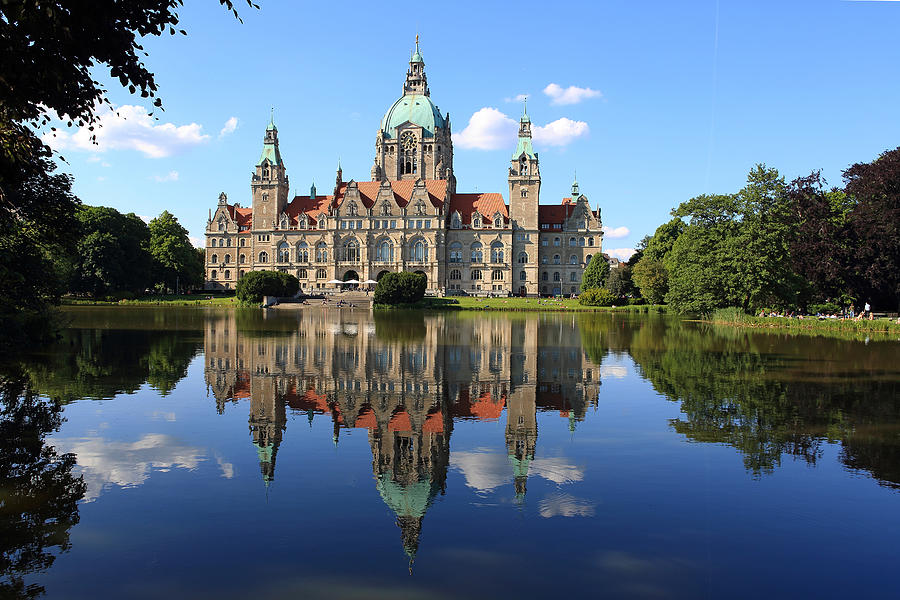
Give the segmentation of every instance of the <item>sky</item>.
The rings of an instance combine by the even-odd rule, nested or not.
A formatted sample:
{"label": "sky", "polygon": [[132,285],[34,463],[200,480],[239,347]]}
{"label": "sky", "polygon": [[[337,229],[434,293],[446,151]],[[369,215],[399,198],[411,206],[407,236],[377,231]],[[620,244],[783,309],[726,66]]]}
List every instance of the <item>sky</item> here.
{"label": "sky", "polygon": [[118,114],[100,114],[103,126],[95,146],[75,127],[49,140],[65,160],[60,167],[75,176],[74,191],[85,204],[109,206],[150,218],[168,209],[188,229],[194,243],[201,246],[209,211],[223,190],[231,201],[250,206],[250,175],[261,151],[264,132],[272,107],[293,194],[307,194],[314,181],[319,193],[330,193],[339,160],[346,180],[369,180],[377,129],[384,113],[400,95],[417,33],[433,100],[451,119],[458,192],[508,192],[507,172],[525,95],[541,163],[541,204],[557,204],[568,194],[576,172],[581,191],[601,213],[605,231],[604,250],[623,259],[682,202],[703,193],[732,193],[743,187],[749,170],[759,162],[778,169],[788,180],[820,169],[830,185],[840,185],[842,170],[900,146],[900,2],[831,0],[515,2],[388,3],[258,0],[259,10],[238,4],[242,24],[213,0],[191,1],[180,12],[180,26],[189,34],[146,39],[147,65],[156,76],[165,110],[148,117],[149,103],[112,82],[102,67],[95,70]]}

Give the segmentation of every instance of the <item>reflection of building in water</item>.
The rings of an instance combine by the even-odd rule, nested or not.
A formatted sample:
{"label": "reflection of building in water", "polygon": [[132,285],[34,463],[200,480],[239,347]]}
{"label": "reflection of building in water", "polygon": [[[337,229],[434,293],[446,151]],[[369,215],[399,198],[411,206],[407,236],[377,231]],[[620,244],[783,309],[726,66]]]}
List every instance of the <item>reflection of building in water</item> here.
{"label": "reflection of building in water", "polygon": [[332,419],[336,445],[342,428],[368,429],[376,490],[396,515],[406,553],[416,555],[423,518],[434,498],[445,490],[450,451],[449,440],[455,419],[499,420],[506,407],[506,444],[514,477],[516,499],[524,501],[529,465],[534,458],[537,439],[537,410],[558,411],[573,427],[597,401],[600,367],[589,362],[582,350],[578,326],[536,317],[517,319],[484,317],[464,320],[453,315],[417,316],[372,315],[368,312],[334,311],[316,308],[278,318],[285,331],[239,332],[233,313],[209,318],[205,334],[206,378],[221,413],[227,403],[250,398],[249,426],[265,482],[274,479],[275,457],[285,429],[287,409],[315,418],[316,414]]}

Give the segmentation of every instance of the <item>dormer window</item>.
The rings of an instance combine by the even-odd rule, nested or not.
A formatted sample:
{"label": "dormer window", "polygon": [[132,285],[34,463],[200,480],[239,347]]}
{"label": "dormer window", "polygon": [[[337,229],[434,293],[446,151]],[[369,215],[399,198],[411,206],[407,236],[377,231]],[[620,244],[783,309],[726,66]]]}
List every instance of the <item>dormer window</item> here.
{"label": "dormer window", "polygon": [[480,215],[476,213],[476,214],[473,215],[472,222],[472,226],[476,228],[480,228],[481,226],[481,219]]}
{"label": "dormer window", "polygon": [[497,228],[502,228],[503,220],[501,216],[500,215],[496,215],[494,219],[494,227]]}

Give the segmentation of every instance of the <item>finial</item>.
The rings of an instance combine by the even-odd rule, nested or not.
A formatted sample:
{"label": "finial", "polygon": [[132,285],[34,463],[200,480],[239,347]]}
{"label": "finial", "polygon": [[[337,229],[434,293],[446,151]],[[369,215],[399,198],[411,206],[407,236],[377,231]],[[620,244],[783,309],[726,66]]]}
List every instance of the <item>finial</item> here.
{"label": "finial", "polygon": [[417,32],[415,40],[416,46],[416,50],[418,53],[419,49],[419,36]]}
{"label": "finial", "polygon": [[526,95],[523,99],[523,116],[527,116],[527,97]]}

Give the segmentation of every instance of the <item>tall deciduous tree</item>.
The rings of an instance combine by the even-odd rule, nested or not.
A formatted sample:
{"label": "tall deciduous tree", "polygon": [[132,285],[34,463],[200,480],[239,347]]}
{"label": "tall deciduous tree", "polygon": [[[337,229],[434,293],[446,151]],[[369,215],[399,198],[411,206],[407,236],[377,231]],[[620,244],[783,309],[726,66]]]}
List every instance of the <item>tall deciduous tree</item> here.
{"label": "tall deciduous tree", "polygon": [[153,277],[155,281],[163,283],[174,290],[177,284],[186,285],[192,285],[201,282],[203,278],[203,264],[197,260],[197,254],[189,238],[188,232],[171,213],[165,211],[149,222],[149,250],[153,260]]}
{"label": "tall deciduous tree", "polygon": [[582,277],[581,290],[582,292],[589,289],[603,287],[609,275],[610,269],[609,262],[600,252],[593,255]]}
{"label": "tall deciduous tree", "polygon": [[853,270],[861,289],[873,296],[872,300],[891,304],[893,309],[900,306],[900,147],[883,153],[871,163],[856,163],[844,172],[846,194],[856,203],[849,215],[849,225],[855,244],[855,252]]}

